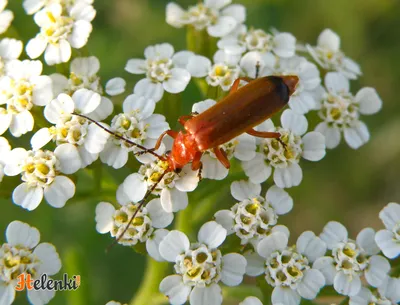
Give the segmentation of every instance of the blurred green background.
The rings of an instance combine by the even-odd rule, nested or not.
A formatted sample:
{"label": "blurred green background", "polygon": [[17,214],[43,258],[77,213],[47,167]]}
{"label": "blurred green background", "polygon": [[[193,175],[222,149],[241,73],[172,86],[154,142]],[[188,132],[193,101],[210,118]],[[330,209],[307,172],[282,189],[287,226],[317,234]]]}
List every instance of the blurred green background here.
{"label": "blurred green background", "polygon": [[[319,163],[303,162],[304,178],[300,186],[289,190],[295,201],[294,210],[288,215],[279,219],[291,229],[293,241],[303,230],[314,230],[317,235],[328,220],[342,221],[354,237],[365,226],[382,227],[377,214],[389,201],[400,201],[400,102],[398,90],[400,85],[400,5],[398,0],[338,0],[334,1],[314,0],[241,0],[235,2],[247,6],[248,24],[258,28],[268,29],[273,26],[279,30],[293,33],[299,41],[315,44],[318,34],[325,28],[330,27],[342,37],[342,48],[346,54],[360,63],[364,74],[360,80],[352,83],[353,93],[362,86],[376,87],[384,103],[382,111],[376,115],[363,118],[371,130],[371,141],[356,152],[344,144],[332,151]],[[113,240],[108,236],[102,236],[95,231],[94,210],[99,201],[114,201],[114,188],[134,169],[133,163],[118,171],[104,167],[100,192],[93,178],[96,171],[96,165],[74,177],[77,182],[77,196],[61,209],[53,209],[44,202],[32,213],[14,205],[9,197],[12,192],[10,185],[16,185],[18,179],[4,178],[9,181],[0,185],[1,198],[0,232],[4,232],[9,222],[17,219],[27,222],[41,230],[41,240],[55,244],[62,258],[63,266],[61,273],[80,274],[82,278],[82,286],[76,292],[58,292],[50,304],[103,304],[113,299],[128,303],[138,288],[144,274],[145,258],[126,247],[116,246],[106,255],[105,248]],[[177,51],[185,48],[185,29],[175,29],[165,24],[165,7],[168,1],[160,0],[96,0],[94,5],[97,11],[97,16],[93,23],[94,29],[88,44],[89,53],[100,58],[102,82],[112,77],[121,76],[128,80],[128,91],[132,90],[134,83],[139,79],[123,71],[128,58],[143,57],[143,48],[154,43],[171,42]],[[219,182],[205,180],[195,192],[189,195],[191,208],[185,215],[193,220],[193,227],[186,232],[192,235],[203,222],[209,220],[216,211],[234,203],[229,193],[230,179]],[[16,14],[14,24],[19,36],[25,43],[39,31],[31,17],[24,14],[20,0],[10,0],[9,7]],[[188,113],[194,102],[201,100],[201,96],[193,82],[184,94],[182,114]],[[27,304],[26,296],[20,293],[15,304]],[[195,4],[196,0],[186,1],[176,1],[184,7]],[[245,177],[240,171],[233,169],[234,179]],[[26,138],[18,142],[28,148]]]}

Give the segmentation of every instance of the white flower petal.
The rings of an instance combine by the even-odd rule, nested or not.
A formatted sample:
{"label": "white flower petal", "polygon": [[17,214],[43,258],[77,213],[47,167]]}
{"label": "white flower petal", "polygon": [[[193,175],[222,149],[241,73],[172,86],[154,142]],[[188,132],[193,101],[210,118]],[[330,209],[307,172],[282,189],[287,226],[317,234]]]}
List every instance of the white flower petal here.
{"label": "white flower petal", "polygon": [[205,244],[211,249],[215,249],[219,247],[224,241],[226,239],[227,233],[226,229],[221,226],[221,225],[214,221],[210,221],[210,222],[205,223],[200,229],[198,233],[198,241]]}
{"label": "white flower petal", "polygon": [[257,153],[254,159],[253,159],[249,161],[244,161],[242,162],[242,166],[245,172],[245,173],[249,178],[251,182],[256,183],[261,183],[267,180],[271,174],[272,170],[270,166],[266,165],[264,161],[264,155],[259,153]]}
{"label": "white flower petal", "polygon": [[177,28],[183,27],[184,23],[182,19],[185,13],[185,11],[177,4],[173,2],[169,2],[166,7],[166,22],[170,25]]}
{"label": "white flower petal", "polygon": [[9,305],[10,305],[14,302],[15,296],[15,291],[14,286],[10,284],[6,284],[4,281],[0,282],[0,304]]}
{"label": "white flower petal", "polygon": [[195,55],[189,59],[188,63],[186,68],[193,77],[204,77],[208,74],[211,69],[212,64],[210,60],[206,57],[198,55]]}
{"label": "white flower petal", "polygon": [[72,32],[68,39],[70,44],[73,48],[79,49],[86,45],[90,34],[92,30],[92,26],[91,23],[85,20],[79,20],[74,23],[73,27]]}
{"label": "white flower petal", "polygon": [[190,296],[190,304],[193,305],[221,305],[223,300],[222,293],[221,289],[219,285],[215,283],[211,284],[213,285],[202,287],[195,287],[191,293]]}
{"label": "white flower petal", "polygon": [[[0,112],[0,135],[2,135],[9,127],[11,123],[12,118],[12,114],[6,113],[2,113]],[[3,109],[3,108],[0,108],[0,111]]]}
{"label": "white flower petal", "polygon": [[89,152],[93,154],[96,154],[101,152],[104,148],[110,136],[110,134],[93,123],[91,123],[88,127],[87,136],[86,134],[84,145],[85,149]]}
{"label": "white flower petal", "polygon": [[170,262],[175,262],[178,256],[188,250],[190,246],[189,238],[183,233],[174,229],[173,231],[170,231],[160,243],[159,250],[162,257],[166,260]]}
{"label": "white flower petal", "polygon": [[160,243],[169,232],[168,230],[162,229],[158,229],[147,239],[146,244],[146,249],[149,255],[155,260],[160,262],[165,261],[163,257],[161,255],[159,251],[159,245]]}
{"label": "white flower petal", "polygon": [[48,275],[53,275],[59,272],[62,266],[60,258],[54,245],[47,243],[42,243],[37,246],[33,252],[33,254],[37,256],[41,263],[38,267],[37,271],[39,275],[45,273]]}
{"label": "white flower petal", "polygon": [[292,34],[288,33],[280,33],[276,35],[275,36],[273,42],[275,46],[274,47],[274,53],[280,57],[286,58],[294,56],[296,48],[296,39]]}
{"label": "white flower petal", "polygon": [[174,216],[173,213],[169,213],[167,212],[162,208],[160,199],[157,198],[150,201],[146,206],[146,208],[152,221],[152,226],[155,228],[164,228],[171,224],[173,220]]}
{"label": "white flower petal", "polygon": [[54,180],[51,185],[44,189],[44,196],[47,202],[52,206],[56,208],[60,208],[64,206],[66,202],[74,196],[75,192],[75,185],[72,180],[64,176],[57,176]]}
{"label": "white flower petal", "polygon": [[250,181],[240,180],[241,181],[236,181],[232,182],[230,188],[232,196],[239,201],[243,201],[243,200],[252,198],[260,195],[261,191],[261,185],[252,183]]}
{"label": "white flower petal", "polygon": [[335,52],[339,51],[340,47],[340,37],[334,32],[330,29],[324,29],[326,30],[322,31],[318,38],[318,39],[317,43],[319,47]]}
{"label": "white flower petal", "polygon": [[332,285],[336,274],[336,271],[333,258],[325,256],[326,257],[321,257],[316,260],[313,264],[313,268],[318,270],[321,271],[325,278],[326,284],[327,285]]}
{"label": "white flower petal", "polygon": [[300,295],[289,287],[278,286],[273,289],[272,296],[271,295],[272,304],[276,305],[282,303],[280,304],[291,305],[299,305],[301,299]]}
{"label": "white flower petal", "polygon": [[58,64],[62,63],[67,62],[70,60],[71,56],[71,46],[69,42],[65,40],[60,40],[58,44],[48,44],[46,48],[45,55],[44,57],[47,64],[50,65]]}
{"label": "white flower petal", "polygon": [[387,230],[381,230],[377,232],[375,236],[375,240],[377,244],[382,251],[385,256],[391,259],[393,259],[400,255],[400,243],[395,239],[393,234],[391,231]]}
{"label": "white flower petal", "polygon": [[172,57],[174,53],[174,49],[172,45],[168,43],[161,43],[163,44],[158,44],[151,46],[147,47],[144,52],[145,58],[148,59],[164,58],[168,58],[168,59]]}
{"label": "white flower petal", "polygon": [[332,149],[338,146],[340,142],[341,138],[341,134],[339,128],[335,127],[331,127],[325,122],[321,122],[316,126],[315,131],[320,133],[324,135],[325,139],[325,143],[327,148]]}
{"label": "white flower petal", "polygon": [[203,166],[201,174],[202,178],[204,178],[216,180],[222,180],[226,178],[229,172],[229,169],[226,169],[223,165],[219,160],[212,157],[208,154],[204,154],[201,159]]}
{"label": "white flower petal", "polygon": [[161,192],[160,198],[163,209],[167,212],[176,212],[182,210],[186,208],[188,204],[188,197],[186,193],[187,192],[182,192],[174,188],[172,189],[164,188]]}
{"label": "white flower petal", "polygon": [[247,161],[251,160],[255,157],[256,153],[256,137],[249,135],[245,133],[239,136],[235,139],[232,141],[236,141],[240,142],[236,145],[234,152],[234,157],[239,160],[242,161]]}
{"label": "white flower petal", "polygon": [[73,113],[75,107],[74,102],[70,96],[66,94],[62,93],[57,96],[57,98],[53,100],[45,107],[44,112],[44,113],[46,120],[53,124],[57,124],[57,123],[60,119],[61,115],[65,114],[69,114]]}
{"label": "white flower petal", "polygon": [[29,111],[24,111],[12,116],[14,117],[12,119],[9,128],[10,133],[15,137],[19,137],[24,134],[28,132],[33,130],[34,123],[34,119],[32,115]]}
{"label": "white flower petal", "polygon": [[51,141],[53,139],[53,135],[50,133],[49,128],[42,128],[36,132],[32,137],[30,142],[32,147],[32,150],[37,150],[41,148]]}
{"label": "white flower petal", "polygon": [[233,227],[234,225],[234,213],[230,210],[221,210],[217,212],[216,212],[214,216],[215,217],[215,221],[221,225],[227,230],[227,234],[229,235],[235,232],[234,231]]}
{"label": "white flower petal", "polygon": [[204,3],[205,6],[211,8],[217,9],[218,10],[226,6],[232,2],[232,0],[205,0]]}
{"label": "white flower petal", "polygon": [[247,262],[245,258],[241,255],[236,253],[232,253],[222,256],[222,263],[221,280],[225,285],[230,286],[235,286],[239,285],[242,281],[245,273]]}
{"label": "white flower petal", "polygon": [[309,132],[302,138],[303,144],[303,150],[302,157],[310,161],[318,161],[322,159],[325,155],[326,154],[325,147],[326,149],[325,142],[325,138],[321,133],[317,132]]}
{"label": "white flower petal", "polygon": [[244,255],[247,261],[246,270],[246,274],[250,276],[257,276],[261,275],[264,271],[265,261],[265,259],[256,253],[254,252],[255,253],[246,254]]}
{"label": "white flower petal", "polygon": [[391,202],[383,209],[381,210],[379,214],[379,218],[381,219],[385,226],[388,230],[393,230],[393,229],[396,225],[396,224],[400,222],[400,204],[392,202]]}
{"label": "white flower petal", "polygon": [[185,69],[188,63],[189,59],[193,56],[194,56],[194,53],[190,51],[182,51],[175,53],[172,58],[172,60],[174,67]]}
{"label": "white flower petal", "polygon": [[303,174],[302,175],[302,170],[298,163],[292,163],[286,168],[275,168],[273,177],[276,185],[281,188],[289,188],[294,186],[298,186],[302,180]]}
{"label": "white flower petal", "polygon": [[244,23],[246,19],[246,9],[243,5],[237,4],[232,4],[234,5],[230,5],[223,9],[221,13],[225,16],[230,16],[234,18],[237,22],[238,23]]}
{"label": "white flower petal", "polygon": [[312,110],[316,108],[316,104],[314,99],[312,95],[306,92],[300,92],[302,93],[296,95],[292,95],[289,100],[289,105],[292,110],[299,114],[305,114]]}
{"label": "white flower petal", "polygon": [[207,27],[207,31],[210,36],[215,37],[222,37],[228,34],[234,30],[238,23],[235,19],[235,18],[228,16],[220,16],[215,24]]}
{"label": "white flower petal", "polygon": [[160,101],[163,95],[164,91],[163,85],[160,83],[154,83],[150,80],[146,78],[137,82],[137,83],[134,88],[134,93],[140,96],[145,96],[143,97],[149,98],[155,101],[156,102]]}
{"label": "white flower petal", "polygon": [[377,112],[381,109],[382,105],[382,101],[374,88],[369,87],[365,87],[358,91],[358,92],[355,97],[355,101],[359,103],[359,109],[360,113],[367,115],[373,114]]}
{"label": "white flower petal", "polygon": [[96,229],[100,234],[104,234],[109,232],[112,230],[114,222],[113,220],[113,216],[115,211],[115,209],[113,205],[107,202],[100,202],[96,207],[95,213]]}
{"label": "white flower petal", "polygon": [[111,96],[115,96],[123,93],[124,91],[125,93],[126,82],[123,78],[119,77],[118,77],[110,79],[107,83],[106,82],[105,89],[106,93]]}
{"label": "white flower petal", "polygon": [[140,174],[136,173],[130,175],[124,180],[123,185],[123,189],[125,193],[129,198],[132,202],[136,203],[143,199],[147,191],[147,184],[143,179],[143,178]]}
{"label": "white flower petal", "polygon": [[367,281],[370,285],[374,287],[378,287],[381,286],[384,281],[388,276],[389,270],[390,272],[391,267],[387,259],[381,256],[377,255],[374,255],[369,258],[369,264],[366,271],[365,272],[365,277]]}
{"label": "white flower petal", "polygon": [[321,232],[320,237],[327,245],[328,249],[332,249],[337,246],[338,243],[347,241],[348,235],[347,229],[340,223],[335,221],[330,221],[323,229],[322,234]]}
{"label": "white flower petal", "polygon": [[127,163],[128,159],[128,151],[124,148],[119,145],[118,146],[113,143],[113,141],[109,140],[106,144],[103,150],[100,154],[100,158],[102,162],[116,169],[118,169],[122,167]]}
{"label": "white flower petal", "polygon": [[350,88],[350,84],[348,79],[342,74],[337,72],[328,72],[325,77],[325,85],[328,91],[334,93],[338,94],[345,93],[349,92]]}
{"label": "white flower petal", "polygon": [[292,110],[291,109],[287,109],[282,113],[281,120],[282,126],[283,128],[291,130],[295,135],[303,135],[307,130],[308,126],[308,122],[305,116],[304,115],[300,115],[296,113]]}
{"label": "white flower petal", "polygon": [[43,198],[43,189],[40,187],[29,187],[28,183],[22,183],[14,189],[12,196],[13,200],[14,203],[30,211],[36,209],[39,205]]}
{"label": "white flower petal", "polygon": [[84,146],[79,146],[78,149],[79,156],[81,160],[81,168],[85,168],[90,165],[95,161],[98,159],[99,155],[98,153],[92,153],[88,152]]}
{"label": "white flower petal", "polygon": [[239,305],[263,305],[261,301],[258,298],[251,296],[246,298],[242,301],[244,302],[239,303]]}
{"label": "white flower petal", "polygon": [[77,149],[74,145],[67,143],[59,145],[55,150],[54,153],[58,159],[60,164],[60,171],[65,174],[72,174],[79,170],[81,167],[81,160]]}
{"label": "white flower petal", "polygon": [[32,94],[32,102],[36,105],[40,106],[44,106],[46,105],[53,99],[52,80],[49,76],[45,76],[44,75],[40,76],[37,76],[32,79],[32,83],[34,84],[34,88]]}
{"label": "white flower petal", "polygon": [[147,69],[146,66],[146,61],[143,59],[129,59],[125,67],[125,70],[130,73],[135,74],[142,74],[146,73]]}
{"label": "white flower petal", "polygon": [[271,205],[274,209],[275,211],[278,215],[282,215],[287,213],[292,210],[293,206],[293,200],[289,194],[287,192],[280,188],[274,185],[274,186],[270,187],[267,192],[266,195],[266,199]]}
{"label": "white flower petal", "polygon": [[171,75],[169,79],[163,83],[163,87],[167,92],[175,94],[184,91],[190,80],[191,76],[189,72],[187,70],[179,68],[174,68],[170,71]]}
{"label": "white flower petal", "polygon": [[191,287],[184,284],[182,280],[182,276],[178,275],[172,275],[163,279],[160,284],[159,287],[160,292],[168,296],[170,304],[175,305],[180,305],[185,303],[188,297],[191,290]]}
{"label": "white flower petal", "polygon": [[297,290],[301,297],[305,298],[310,300],[315,298],[319,292],[321,288],[325,285],[325,279],[323,275],[319,270],[314,269],[310,269],[304,272],[304,276],[298,286]]}
{"label": "white flower petal", "polygon": [[357,236],[356,242],[366,253],[368,255],[374,255],[379,253],[379,248],[375,242],[374,238],[375,236],[375,230],[371,228],[364,228]]}
{"label": "white flower petal", "polygon": [[37,246],[40,240],[40,233],[36,228],[32,227],[27,224],[20,221],[12,221],[7,227],[6,231],[6,235],[7,243],[13,246],[23,246],[32,249]]}
{"label": "white flower petal", "polygon": [[343,271],[339,271],[336,275],[334,279],[334,283],[333,284],[336,291],[341,294],[349,296],[353,296],[357,294],[360,290],[362,286],[361,285],[361,281],[359,276],[357,275],[349,276],[351,275],[346,275]]}
{"label": "white flower petal", "polygon": [[149,117],[153,114],[155,108],[155,104],[154,100],[151,99],[143,96],[140,96],[136,94],[131,94],[124,100],[123,105],[123,109],[124,113],[129,113],[133,112],[137,113],[137,117],[140,121]]}
{"label": "white flower petal", "polygon": [[357,125],[350,128],[348,128],[344,129],[344,137],[347,143],[351,148],[356,149],[363,145],[369,141],[370,135],[367,127],[365,123],[359,121]]}
{"label": "white flower petal", "polygon": [[91,90],[85,89],[78,89],[72,96],[72,98],[75,104],[75,109],[79,111],[79,112],[83,114],[87,114],[92,112],[99,106],[101,102],[101,95]]}
{"label": "white flower petal", "polygon": [[372,300],[373,296],[372,292],[367,288],[366,287],[362,287],[359,293],[356,295],[350,298],[349,303],[349,305],[368,305],[370,300]]}
{"label": "white flower petal", "polygon": [[304,255],[308,258],[310,262],[314,262],[317,259],[323,256],[326,252],[327,248],[325,243],[311,231],[304,231],[299,237],[297,241],[296,245],[298,252]]}
{"label": "white flower petal", "polygon": [[29,41],[26,46],[26,52],[28,56],[32,59],[36,59],[37,58],[44,52],[48,44],[46,39],[40,35],[38,35],[38,36],[30,40]]}
{"label": "white flower petal", "polygon": [[98,58],[94,56],[89,56],[91,57],[78,57],[74,59],[71,63],[71,67],[70,69],[74,74],[88,76],[86,77],[94,76],[99,72],[100,68],[100,63]]}
{"label": "white flower petal", "polygon": [[274,232],[265,238],[259,243],[257,247],[257,251],[259,255],[265,258],[269,257],[272,252],[279,250],[283,250],[286,246],[287,248],[288,240],[288,236],[283,233],[279,232]]}

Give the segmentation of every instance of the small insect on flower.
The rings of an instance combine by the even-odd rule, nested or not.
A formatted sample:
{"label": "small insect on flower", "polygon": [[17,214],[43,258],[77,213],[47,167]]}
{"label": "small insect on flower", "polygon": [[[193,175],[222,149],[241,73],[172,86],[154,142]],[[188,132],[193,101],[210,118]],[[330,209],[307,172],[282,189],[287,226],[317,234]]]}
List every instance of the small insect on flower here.
{"label": "small insect on flower", "polygon": [[[230,90],[230,94],[214,105],[199,115],[193,114],[180,117],[178,121],[183,125],[185,131],[178,131],[168,130],[162,133],[153,149],[149,150],[142,146],[126,139],[128,143],[143,150],[142,154],[149,153],[155,156],[160,160],[168,162],[165,170],[159,177],[158,182],[169,172],[180,172],[187,164],[191,163],[191,169],[199,172],[199,177],[201,177],[202,164],[201,159],[205,151],[212,150],[217,158],[227,169],[231,166],[226,153],[220,146],[244,133],[263,138],[274,138],[279,139],[281,135],[279,132],[258,132],[252,128],[260,124],[287,105],[291,95],[294,91],[299,80],[297,76],[284,76],[280,77],[268,76],[253,80],[249,78],[243,79],[250,83],[238,89],[241,78],[237,79]],[[171,152],[161,156],[153,152],[159,148],[165,135],[168,135],[174,139]],[[138,209],[144,204],[147,197],[157,186],[156,182],[146,194]],[[115,134],[106,128],[109,133],[122,139],[126,138]],[[101,128],[106,129],[102,125],[98,124]],[[130,218],[134,219],[136,213]],[[93,122],[95,121],[83,116]]]}

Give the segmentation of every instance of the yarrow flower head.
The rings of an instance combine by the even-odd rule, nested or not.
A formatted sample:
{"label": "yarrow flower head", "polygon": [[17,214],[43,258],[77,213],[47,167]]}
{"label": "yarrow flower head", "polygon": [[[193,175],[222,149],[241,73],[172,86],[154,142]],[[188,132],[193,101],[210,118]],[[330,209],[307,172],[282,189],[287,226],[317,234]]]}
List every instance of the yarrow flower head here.
{"label": "yarrow flower head", "polygon": [[13,60],[18,59],[21,54],[23,49],[23,42],[15,39],[7,38],[3,38],[5,39],[0,40],[0,76],[4,76],[6,72],[6,67],[7,63]]}
{"label": "yarrow flower head", "polygon": [[136,211],[138,207],[137,203],[132,202],[128,194],[125,194],[124,187],[120,187],[117,192],[117,199],[119,203],[118,209],[108,202],[100,202],[96,208],[96,229],[100,234],[110,233],[112,237],[120,238],[119,243],[126,246],[133,246],[139,243],[146,243],[146,248],[149,255],[159,261],[164,261],[160,255],[158,249],[159,244],[163,237],[167,235],[168,231],[163,229],[172,223],[173,217],[173,212],[166,212],[161,206],[160,199],[153,199],[143,208],[139,211],[129,226],[127,230],[121,238],[120,237],[126,228],[131,218]]}
{"label": "yarrow flower head", "polygon": [[2,137],[0,137],[0,182],[2,181],[4,174],[4,168],[7,161],[9,152],[11,151],[11,147],[8,142],[6,138]]}
{"label": "yarrow flower head", "polygon": [[26,51],[29,57],[35,59],[45,52],[44,59],[48,65],[52,65],[70,61],[71,56],[71,48],[79,49],[86,45],[92,29],[91,21],[94,19],[96,12],[91,5],[83,3],[78,3],[67,11],[63,9],[63,5],[56,3],[52,3],[45,7],[35,14],[34,18],[35,22],[40,28],[40,33],[34,38],[29,41],[26,47]]}
{"label": "yarrow flower head", "polygon": [[314,261],[325,254],[326,250],[326,246],[324,242],[311,231],[306,231],[300,235],[295,246],[288,246],[288,234],[283,232],[274,232],[262,240],[257,247],[257,253],[249,254],[246,257],[248,264],[246,274],[253,276],[264,274],[266,282],[274,288],[272,294],[272,304],[299,305],[302,298],[309,299],[314,299],[325,284],[325,280],[323,274],[311,265]]}
{"label": "yarrow flower head", "polygon": [[101,113],[103,120],[109,113],[108,109],[102,110],[101,100],[100,95],[89,90],[85,89],[80,89],[71,96],[63,93],[49,103],[44,110],[45,117],[50,123],[55,124],[53,127],[40,129],[31,139],[31,143],[33,150],[38,150],[52,140],[58,145],[66,143],[70,144],[69,148],[71,149],[70,154],[75,157],[72,161],[76,167],[83,168],[95,161],[98,157],[100,152],[103,150],[109,136],[107,132],[89,121],[85,118],[78,116],[75,113],[91,116],[94,113]]}
{"label": "yarrow flower head", "polygon": [[24,0],[23,5],[24,8],[27,14],[31,15],[37,12],[43,8],[52,4],[58,4],[62,5],[64,10],[69,10],[76,4],[86,5],[89,4],[93,4],[94,0]]}
{"label": "yarrow flower head", "polygon": [[282,58],[278,60],[270,53],[262,53],[255,51],[253,51],[248,53],[241,59],[240,64],[242,71],[248,76],[255,79],[257,68],[260,77],[272,75],[279,76],[293,75],[298,77],[299,81],[294,91],[289,100],[289,105],[291,109],[300,114],[304,114],[316,108],[316,101],[314,97],[314,92],[319,86],[321,81],[319,71],[315,64],[309,62],[305,57],[295,56],[288,58]]}
{"label": "yarrow flower head", "polygon": [[340,37],[334,32],[330,29],[326,29],[318,36],[317,46],[312,46],[308,45],[306,46],[309,53],[318,64],[324,69],[330,71],[336,71],[341,73],[350,79],[356,79],[362,74],[359,65],[351,59],[345,56],[345,54],[341,51],[340,46]]}
{"label": "yarrow flower head", "polygon": [[199,180],[198,171],[193,171],[189,165],[184,167],[181,172],[167,172],[160,181],[160,178],[168,168],[168,162],[158,160],[147,164],[142,165],[139,169],[138,174],[132,174],[126,178],[122,184],[127,194],[132,198],[137,198],[137,200],[133,200],[133,202],[137,202],[143,198],[147,190],[150,190],[157,182],[157,186],[153,192],[153,195],[160,196],[161,204],[164,210],[168,212],[176,212],[185,209],[188,204],[188,197],[187,192],[191,192],[197,187]]}
{"label": "yarrow flower head", "polygon": [[60,174],[72,174],[80,168],[80,164],[75,161],[80,158],[72,144],[62,144],[56,148],[54,152],[38,150],[36,151],[27,151],[22,148],[14,148],[8,155],[7,161],[4,172],[7,176],[14,176],[21,174],[22,183],[14,189],[12,197],[15,204],[29,210],[33,210],[37,208],[44,196],[47,202],[52,206],[58,208],[63,207],[68,199],[72,198],[75,192],[75,186],[72,180]]}
{"label": "yarrow flower head", "polygon": [[370,137],[368,129],[365,123],[360,120],[360,114],[369,115],[376,113],[382,108],[382,101],[374,88],[369,87],[365,87],[359,90],[355,96],[350,92],[350,84],[348,79],[342,74],[335,72],[326,73],[325,80],[326,92],[322,92],[317,107],[319,110],[319,117],[324,121],[317,125],[315,130],[324,134],[327,148],[335,148],[340,142],[342,132],[346,142],[351,148],[356,149],[368,142]]}
{"label": "yarrow flower head", "polygon": [[364,228],[358,235],[356,240],[348,239],[348,233],[345,227],[338,222],[330,221],[324,228],[320,236],[323,241],[327,244],[328,249],[332,251],[331,256],[327,256],[320,258],[314,263],[314,267],[321,271],[325,277],[327,285],[333,285],[336,291],[341,294],[351,296],[357,295],[360,291],[362,282],[360,277],[364,276],[369,285],[374,287],[378,287],[382,285],[388,276],[390,265],[388,261],[383,257],[375,254],[380,252],[374,240],[375,232],[372,228]]}
{"label": "yarrow flower head", "polygon": [[184,91],[190,80],[191,76],[185,67],[186,67],[189,58],[193,56],[193,53],[188,51],[181,51],[176,53],[172,45],[167,43],[163,43],[147,47],[144,52],[145,59],[129,59],[125,67],[125,70],[133,74],[146,74],[146,78],[139,81],[136,85],[146,91],[153,93],[152,98],[157,102],[161,99],[165,91],[174,94]]}
{"label": "yarrow flower head", "polygon": [[274,173],[273,178],[276,185],[281,188],[287,188],[299,185],[302,179],[302,170],[299,164],[301,158],[313,161],[320,161],[325,155],[325,143],[324,136],[318,132],[309,132],[305,135],[308,125],[307,119],[302,115],[296,114],[292,109],[287,109],[282,113],[281,120],[282,127],[274,127],[272,120],[267,120],[256,128],[257,130],[279,132],[281,135],[280,139],[263,139],[259,140],[259,149],[254,159],[242,163],[245,172],[252,183],[261,183],[268,179],[274,167]]}
{"label": "yarrow flower head", "polygon": [[226,229],[229,235],[235,233],[241,240],[242,246],[251,243],[255,249],[258,243],[267,236],[276,231],[287,231],[287,227],[277,225],[278,216],[287,213],[293,208],[293,200],[287,192],[275,186],[270,187],[264,197],[260,196],[261,190],[261,185],[241,180],[243,181],[236,181],[231,184],[231,193],[234,198],[239,201],[229,210],[220,210],[215,215],[216,221]]}
{"label": "yarrow flower head", "polygon": [[13,12],[9,10],[5,10],[6,5],[7,7],[8,1],[9,0],[0,0],[0,34],[1,34],[5,33],[8,29],[10,25],[14,18],[14,16]]}
{"label": "yarrow flower head", "polygon": [[[135,94],[127,96],[123,103],[123,113],[117,114],[112,120],[110,130],[116,134],[125,138],[132,142],[150,149],[154,147],[160,135],[170,128],[164,116],[159,114],[153,114],[155,108],[155,104],[154,100]],[[103,151],[101,152],[100,157],[103,162],[117,169],[120,168],[126,164],[130,152],[137,153],[142,152],[137,147],[120,138],[111,136],[108,141]],[[136,155],[136,158],[143,163],[154,161],[153,155],[145,154],[140,155]],[[162,153],[164,149],[164,144],[155,152]]]}
{"label": "yarrow flower head", "polygon": [[165,260],[175,263],[174,267],[176,275],[168,276],[162,280],[159,287],[161,292],[168,296],[170,303],[174,305],[184,304],[189,297],[191,305],[209,305],[211,299],[213,304],[218,305],[222,304],[222,292],[219,284],[221,281],[228,286],[237,286],[242,282],[247,262],[245,258],[241,255],[236,253],[230,253],[223,256],[218,247],[225,241],[227,231],[220,225],[212,221],[204,224],[199,230],[197,243],[190,243],[188,238],[184,233],[175,230],[168,233],[160,243],[159,250],[161,255]]}
{"label": "yarrow flower head", "polygon": [[379,216],[386,228],[386,229],[378,231],[375,237],[375,241],[385,256],[391,259],[394,259],[400,255],[400,204],[396,203],[390,203],[380,212]]}
{"label": "yarrow flower head", "polygon": [[[256,145],[255,137],[245,134],[243,134],[224,144],[219,146],[225,153],[228,159],[232,159],[234,157],[241,161],[247,161],[253,159],[255,155]],[[227,177],[229,171],[217,158],[213,150],[206,150],[201,159],[203,167],[201,173],[202,178],[221,180]],[[215,100],[207,99],[207,100],[195,103],[192,108],[192,113],[200,114],[217,103]]]}
{"label": "yarrow flower head", "polygon": [[296,39],[291,33],[268,33],[261,29],[255,29],[251,28],[249,29],[243,25],[240,30],[224,37],[218,41],[218,45],[219,49],[223,50],[227,53],[234,54],[252,52],[256,51],[262,54],[268,53],[272,53],[277,56],[283,58],[288,58],[295,55],[296,47]]}
{"label": "yarrow flower head", "polygon": [[349,305],[367,305],[372,304],[393,305],[397,305],[400,301],[400,291],[399,293],[400,285],[400,279],[390,278],[385,284],[378,288],[378,290],[374,293],[366,287],[362,287],[357,295],[350,297]]}
{"label": "yarrow flower head", "polygon": [[52,82],[49,76],[41,75],[43,67],[41,61],[33,61],[27,60],[21,61],[17,60],[13,60],[7,63],[5,75],[0,78],[0,106],[5,104],[6,108],[0,107],[0,134],[3,134],[8,128],[14,137],[19,137],[28,132],[33,130],[34,122],[34,118],[30,111],[35,106],[43,106],[49,103],[53,97],[52,90]]}
{"label": "yarrow flower head", "polygon": [[208,34],[213,37],[222,37],[231,33],[239,28],[241,24],[245,22],[246,18],[246,11],[244,6],[236,4],[230,5],[232,0],[204,0],[204,2],[190,7],[187,11],[183,10],[180,6],[173,2],[168,4],[166,10],[166,19],[167,23],[174,27],[179,28],[188,25],[194,27],[198,32],[206,29]]}
{"label": "yarrow flower head", "polygon": [[[29,274],[33,280],[39,279],[42,274],[51,275],[58,273],[61,268],[61,262],[55,247],[49,243],[39,243],[40,239],[40,234],[37,229],[19,221],[13,221],[7,226],[6,233],[6,242],[0,246],[0,287],[0,299],[2,305],[9,305],[13,303],[15,298],[15,287],[18,282],[18,277],[22,274]],[[55,295],[55,290],[36,290],[32,289],[27,291],[27,296],[30,303],[37,305],[47,304]]]}

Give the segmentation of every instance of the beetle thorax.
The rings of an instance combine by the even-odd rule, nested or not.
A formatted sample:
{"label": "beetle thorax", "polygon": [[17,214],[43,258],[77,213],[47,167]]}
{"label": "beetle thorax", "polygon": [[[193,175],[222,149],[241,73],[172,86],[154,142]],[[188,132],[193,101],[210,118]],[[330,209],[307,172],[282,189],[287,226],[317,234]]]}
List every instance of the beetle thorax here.
{"label": "beetle thorax", "polygon": [[195,155],[199,150],[194,138],[193,135],[181,132],[179,132],[177,136],[174,140],[171,153],[169,159],[170,167],[173,167],[174,170],[178,168],[183,168],[187,164],[193,161]]}

